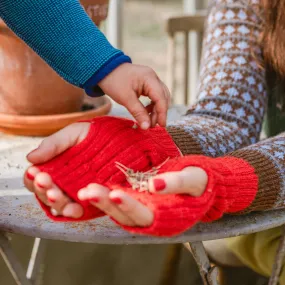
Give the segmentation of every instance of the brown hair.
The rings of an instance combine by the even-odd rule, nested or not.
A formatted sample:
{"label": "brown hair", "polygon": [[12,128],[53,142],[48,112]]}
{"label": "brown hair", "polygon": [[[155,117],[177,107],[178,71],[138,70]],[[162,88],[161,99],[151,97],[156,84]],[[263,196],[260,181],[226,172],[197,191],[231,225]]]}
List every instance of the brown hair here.
{"label": "brown hair", "polygon": [[285,18],[285,0],[262,0],[262,4],[264,9],[264,16],[265,20],[264,27],[264,31],[262,35],[262,40],[264,48],[263,51],[266,64],[273,68],[277,75],[282,78],[285,78]]}

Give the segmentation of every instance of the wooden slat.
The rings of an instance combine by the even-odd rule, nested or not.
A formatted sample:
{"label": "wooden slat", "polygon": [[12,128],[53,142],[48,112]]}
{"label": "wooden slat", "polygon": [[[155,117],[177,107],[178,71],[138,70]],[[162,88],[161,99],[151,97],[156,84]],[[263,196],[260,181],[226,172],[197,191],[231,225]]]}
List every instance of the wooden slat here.
{"label": "wooden slat", "polygon": [[[183,103],[187,105],[194,99],[193,95],[188,93],[194,93],[194,89],[196,92],[196,76],[192,81],[188,78],[192,75],[189,73],[194,71],[190,71],[189,62],[190,58],[189,51],[190,44],[189,43],[189,32],[194,31],[198,33],[198,39],[199,43],[202,42],[202,37],[204,30],[204,24],[206,17],[206,11],[202,11],[194,15],[181,15],[169,18],[166,25],[166,29],[169,38],[168,49],[167,76],[167,83],[171,93],[172,97],[172,103],[174,103],[175,95],[175,62],[175,55],[176,51],[175,40],[176,33],[183,32],[184,36],[184,42],[185,42],[183,51],[184,57],[184,62],[183,73],[184,77],[183,94]],[[195,72],[195,74],[199,72],[199,65],[197,62],[197,69]],[[197,56],[200,58],[201,54],[199,49]],[[195,61],[191,63],[196,65]],[[189,82],[191,82],[191,86],[189,86]]]}
{"label": "wooden slat", "polygon": [[199,32],[203,32],[204,28],[204,24],[206,16],[205,12],[194,15],[185,15],[173,17],[169,18],[166,23],[166,32],[171,35],[172,35],[178,32],[195,31]]}
{"label": "wooden slat", "polygon": [[172,95],[174,94],[175,86],[175,62],[176,64],[175,57],[175,36],[173,35],[169,35],[168,38],[168,45],[167,64],[167,85],[170,91],[171,95],[171,100],[173,100],[173,99]]}
{"label": "wooden slat", "polygon": [[184,104],[186,105],[188,104],[189,84],[189,79],[188,81],[189,73],[189,34],[190,33],[186,32],[184,34],[184,71]]}

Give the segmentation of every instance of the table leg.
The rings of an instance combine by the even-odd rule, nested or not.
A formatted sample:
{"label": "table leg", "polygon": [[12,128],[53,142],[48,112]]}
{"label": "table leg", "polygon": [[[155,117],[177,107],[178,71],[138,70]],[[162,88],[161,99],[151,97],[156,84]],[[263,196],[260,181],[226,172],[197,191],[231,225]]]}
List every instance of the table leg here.
{"label": "table leg", "polygon": [[32,285],[32,283],[26,278],[26,274],[22,266],[19,262],[10,245],[10,243],[8,239],[4,233],[0,231],[0,252],[5,262],[15,281],[17,285]]}
{"label": "table leg", "polygon": [[175,282],[179,265],[180,258],[181,254],[181,250],[182,248],[181,244],[174,244],[168,246],[167,251],[166,261],[164,266],[159,284],[162,285],[171,285],[175,284]]}
{"label": "table leg", "polygon": [[41,284],[41,280],[40,280],[43,273],[43,262],[46,250],[47,243],[48,241],[47,240],[43,240],[39,238],[35,238],[35,239],[30,259],[27,271],[27,277],[33,284],[34,285]]}
{"label": "table leg", "polygon": [[211,266],[211,264],[209,260],[205,250],[202,242],[195,242],[191,243],[185,243],[184,245],[192,254],[198,266],[204,285],[219,285],[217,278],[218,278],[218,268],[214,266]]}
{"label": "table leg", "polygon": [[28,267],[27,273],[26,273],[15,254],[5,233],[0,231],[0,252],[5,262],[17,285],[36,285],[38,280],[41,275],[42,262],[44,255],[47,241],[36,238],[34,244],[30,260]]}

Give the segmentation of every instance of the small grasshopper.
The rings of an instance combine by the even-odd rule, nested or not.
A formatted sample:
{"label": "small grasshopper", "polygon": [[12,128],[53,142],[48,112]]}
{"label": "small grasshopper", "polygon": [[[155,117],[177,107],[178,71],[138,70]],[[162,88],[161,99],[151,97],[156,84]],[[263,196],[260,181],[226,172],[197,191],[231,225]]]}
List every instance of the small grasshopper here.
{"label": "small grasshopper", "polygon": [[149,179],[153,177],[157,174],[159,170],[169,159],[168,157],[164,162],[156,167],[154,167],[148,171],[144,172],[136,172],[133,170],[129,168],[118,162],[115,163],[117,168],[122,171],[125,175],[127,180],[132,187],[132,189],[141,192],[149,191],[148,183]]}

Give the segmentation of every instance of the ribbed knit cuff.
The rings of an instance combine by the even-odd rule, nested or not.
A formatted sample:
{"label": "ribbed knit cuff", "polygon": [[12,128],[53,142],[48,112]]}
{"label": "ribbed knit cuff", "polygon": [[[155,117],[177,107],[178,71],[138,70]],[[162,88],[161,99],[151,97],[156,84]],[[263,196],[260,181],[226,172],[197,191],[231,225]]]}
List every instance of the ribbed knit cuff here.
{"label": "ribbed knit cuff", "polygon": [[201,146],[197,140],[189,134],[186,133],[182,128],[171,126],[169,126],[168,128],[167,126],[167,130],[172,139],[179,149],[183,155],[191,155],[189,154],[198,155],[203,154],[203,152]]}
{"label": "ribbed knit cuff", "polygon": [[[247,162],[245,160],[232,157],[225,157],[221,158],[210,159],[210,168],[215,177],[216,185],[215,184],[216,194],[215,204],[202,220],[206,222],[212,221],[220,218],[225,213],[235,213],[243,211],[250,206],[256,196],[258,189],[258,178],[253,167]],[[203,165],[200,166],[204,169]]]}
{"label": "ribbed knit cuff", "polygon": [[210,222],[219,219],[226,213],[232,213],[244,210],[251,204],[255,197],[258,185],[258,180],[253,168],[245,160],[227,157],[216,159],[203,156],[187,156],[184,157],[172,159],[161,168],[160,173],[172,171],[179,171],[187,167],[192,166],[201,168],[208,174],[208,182],[205,190],[202,196],[198,197],[193,197],[189,195],[179,195],[175,194],[169,195],[164,195],[144,193],[138,193],[127,189],[128,193],[136,199],[150,208],[154,214],[154,220],[151,226],[147,227],[130,227],[122,225],[125,230],[135,233],[146,234],[158,236],[172,236],[181,233],[201,221],[206,222]]}
{"label": "ribbed knit cuff", "polygon": [[268,159],[268,157],[261,152],[257,150],[248,149],[246,148],[231,153],[231,156],[245,160],[254,168],[256,173],[258,177],[258,192],[253,202],[245,212],[270,210],[270,209],[278,207],[277,201],[280,200],[280,189],[282,189],[282,180],[279,173],[273,160]]}

